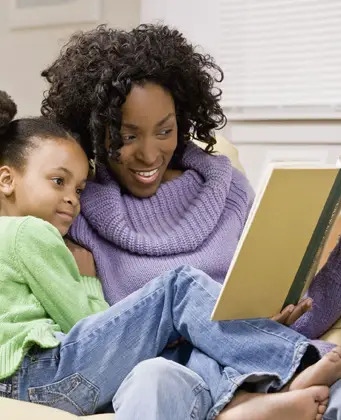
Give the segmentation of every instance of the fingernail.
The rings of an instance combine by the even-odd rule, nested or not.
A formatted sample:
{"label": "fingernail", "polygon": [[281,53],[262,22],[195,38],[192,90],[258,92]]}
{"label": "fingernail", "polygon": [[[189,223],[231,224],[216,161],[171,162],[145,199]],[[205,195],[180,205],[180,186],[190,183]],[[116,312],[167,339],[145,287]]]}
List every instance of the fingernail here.
{"label": "fingernail", "polygon": [[294,311],[295,307],[294,305],[289,305],[288,310],[288,312],[292,313]]}

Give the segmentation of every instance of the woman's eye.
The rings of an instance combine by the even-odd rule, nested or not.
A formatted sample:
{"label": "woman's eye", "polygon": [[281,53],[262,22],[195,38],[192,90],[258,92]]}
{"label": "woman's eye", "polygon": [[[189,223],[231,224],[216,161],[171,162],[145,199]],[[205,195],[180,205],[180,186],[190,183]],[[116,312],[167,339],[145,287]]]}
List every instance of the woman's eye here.
{"label": "woman's eye", "polygon": [[55,184],[60,185],[60,186],[64,184],[64,179],[59,177],[56,177],[51,180],[55,183]]}
{"label": "woman's eye", "polygon": [[76,194],[80,196],[82,194],[83,190],[84,189],[79,188],[77,189],[76,190]]}
{"label": "woman's eye", "polygon": [[161,130],[158,135],[161,136],[166,136],[170,134],[173,130],[171,129],[163,129],[165,130]]}
{"label": "woman's eye", "polygon": [[133,141],[137,138],[136,137],[135,135],[122,135],[122,138],[124,143],[128,143]]}

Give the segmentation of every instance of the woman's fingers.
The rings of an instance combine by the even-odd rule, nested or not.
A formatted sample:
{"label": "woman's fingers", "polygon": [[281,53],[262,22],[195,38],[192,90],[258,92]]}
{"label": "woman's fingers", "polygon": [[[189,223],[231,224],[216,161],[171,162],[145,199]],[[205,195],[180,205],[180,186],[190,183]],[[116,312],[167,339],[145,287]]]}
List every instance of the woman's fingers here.
{"label": "woman's fingers", "polygon": [[288,317],[286,321],[286,325],[290,326],[291,325],[299,319],[303,314],[312,309],[312,304],[313,302],[311,298],[305,298],[297,304],[292,312]]}
{"label": "woman's fingers", "polygon": [[312,309],[312,298],[306,298],[302,300],[296,305],[289,305],[283,309],[280,313],[275,315],[271,319],[284,325],[290,326],[306,312]]}
{"label": "woman's fingers", "polygon": [[283,309],[279,314],[277,314],[270,319],[272,320],[286,325],[286,322],[291,313],[294,311],[295,307],[295,305],[289,305]]}

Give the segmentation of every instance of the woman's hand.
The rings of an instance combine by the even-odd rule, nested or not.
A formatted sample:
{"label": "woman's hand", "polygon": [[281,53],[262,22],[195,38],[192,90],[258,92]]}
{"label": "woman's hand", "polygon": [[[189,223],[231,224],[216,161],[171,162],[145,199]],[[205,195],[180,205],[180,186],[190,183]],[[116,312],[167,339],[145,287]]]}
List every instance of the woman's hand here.
{"label": "woman's hand", "polygon": [[65,239],[65,243],[66,245],[73,255],[76,261],[79,271],[82,276],[96,277],[96,271],[94,259],[92,253],[86,249],[68,239]]}
{"label": "woman's hand", "polygon": [[284,325],[289,326],[291,325],[298,319],[306,312],[312,309],[312,298],[305,298],[300,301],[297,305],[289,305],[283,309],[280,313],[272,317],[271,319]]}

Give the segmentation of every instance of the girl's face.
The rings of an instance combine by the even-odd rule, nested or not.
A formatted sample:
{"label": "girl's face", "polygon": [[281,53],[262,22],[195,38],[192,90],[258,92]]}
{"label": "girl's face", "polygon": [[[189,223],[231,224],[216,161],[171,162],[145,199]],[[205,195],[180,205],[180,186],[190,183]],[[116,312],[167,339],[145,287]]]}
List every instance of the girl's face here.
{"label": "girl's face", "polygon": [[[121,133],[124,144],[120,150],[119,162],[109,158],[109,164],[112,171],[120,185],[136,197],[149,197],[155,194],[161,183],[167,179],[167,168],[177,146],[177,125],[174,102],[171,94],[160,86],[152,83],[147,83],[142,86],[136,85],[132,88],[121,109],[122,115]],[[109,152],[109,142],[107,138],[106,147]]]}
{"label": "girl's face", "polygon": [[80,195],[85,186],[88,173],[88,160],[81,147],[73,140],[53,138],[46,140],[37,140],[37,147],[32,148],[27,157],[25,168],[19,171],[12,167],[6,166],[0,167],[0,192],[2,196],[1,205],[1,215],[14,216],[34,216],[49,222],[57,228],[63,237],[80,211]]}

